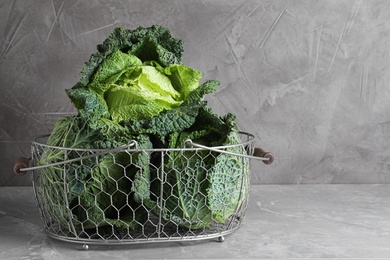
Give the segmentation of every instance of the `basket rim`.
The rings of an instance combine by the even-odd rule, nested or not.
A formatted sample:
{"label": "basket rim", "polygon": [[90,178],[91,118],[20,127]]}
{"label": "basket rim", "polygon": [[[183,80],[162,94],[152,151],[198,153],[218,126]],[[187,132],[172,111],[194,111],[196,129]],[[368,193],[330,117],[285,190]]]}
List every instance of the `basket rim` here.
{"label": "basket rim", "polygon": [[[155,152],[160,151],[166,152],[171,151],[187,151],[206,150],[205,148],[193,147],[186,147],[184,143],[182,148],[137,148],[137,142],[134,140],[129,140],[128,144],[123,145],[116,148],[123,148],[116,151],[140,152],[144,151],[147,152],[151,151]],[[70,151],[93,152],[100,152],[114,149],[113,148],[107,149],[78,148],[76,147],[71,148],[58,146],[48,145],[39,140],[44,140],[50,136],[50,134],[39,135],[39,136],[35,137],[34,141],[32,141],[32,145],[36,145],[47,148],[54,149],[66,150]],[[247,138],[247,140],[235,144],[220,146],[210,146],[210,148],[215,149],[223,149],[235,147],[240,146],[245,146],[251,144],[255,141],[255,137],[253,134],[243,131],[238,131],[239,134]],[[134,143],[135,145],[136,148],[134,148]]]}

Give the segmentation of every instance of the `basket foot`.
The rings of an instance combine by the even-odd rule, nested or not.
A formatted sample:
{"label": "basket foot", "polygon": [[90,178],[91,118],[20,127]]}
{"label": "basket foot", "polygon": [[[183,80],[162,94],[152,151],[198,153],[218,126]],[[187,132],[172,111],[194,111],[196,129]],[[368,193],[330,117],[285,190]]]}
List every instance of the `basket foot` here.
{"label": "basket foot", "polygon": [[218,242],[222,243],[222,242],[226,241],[225,240],[224,236],[220,236],[219,238],[218,236]]}
{"label": "basket foot", "polygon": [[85,244],[81,247],[85,250],[88,250],[89,249],[89,245],[87,244]]}

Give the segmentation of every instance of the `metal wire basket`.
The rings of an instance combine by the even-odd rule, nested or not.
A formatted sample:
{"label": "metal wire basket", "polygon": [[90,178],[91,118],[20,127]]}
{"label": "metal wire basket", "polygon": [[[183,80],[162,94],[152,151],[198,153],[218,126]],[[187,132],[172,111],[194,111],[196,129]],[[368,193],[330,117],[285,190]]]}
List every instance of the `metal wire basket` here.
{"label": "metal wire basket", "polygon": [[208,147],[187,140],[183,148],[171,149],[140,149],[135,141],[113,149],[100,150],[94,149],[79,149],[50,146],[45,144],[47,136],[38,137],[32,144],[32,167],[28,167],[28,162],[26,158],[19,159],[14,168],[14,172],[21,175],[31,170],[34,191],[46,232],[51,237],[59,240],[87,244],[124,244],[148,242],[168,242],[217,238],[223,242],[224,236],[238,229],[243,222],[247,206],[250,180],[250,158],[262,159],[267,165],[273,161],[273,155],[254,147],[254,135],[240,131],[241,142],[233,145],[216,147]]}

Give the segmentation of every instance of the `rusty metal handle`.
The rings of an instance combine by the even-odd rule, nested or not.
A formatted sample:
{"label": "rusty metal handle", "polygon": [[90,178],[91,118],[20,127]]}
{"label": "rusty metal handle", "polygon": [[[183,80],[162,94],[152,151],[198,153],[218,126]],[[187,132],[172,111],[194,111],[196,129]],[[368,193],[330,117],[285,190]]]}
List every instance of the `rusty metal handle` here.
{"label": "rusty metal handle", "polygon": [[268,152],[267,152],[261,148],[257,148],[257,146],[254,150],[253,156],[258,157],[264,158],[268,158],[268,160],[263,160],[263,163],[267,165],[268,165],[274,162],[275,158],[275,157],[272,153]]}
{"label": "rusty metal handle", "polygon": [[27,168],[29,165],[29,159],[25,157],[20,157],[16,162],[13,168],[14,173],[17,175],[22,176],[26,174],[26,171],[21,171],[21,169]]}

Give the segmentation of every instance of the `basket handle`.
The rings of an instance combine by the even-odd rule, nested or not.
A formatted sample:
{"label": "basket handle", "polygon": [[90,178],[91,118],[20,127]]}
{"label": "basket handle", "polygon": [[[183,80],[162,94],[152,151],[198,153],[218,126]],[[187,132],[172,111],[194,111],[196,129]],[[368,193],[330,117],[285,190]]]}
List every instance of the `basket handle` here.
{"label": "basket handle", "polygon": [[28,167],[28,159],[24,157],[20,157],[16,162],[14,166],[14,173],[20,176],[24,176],[27,171],[30,171],[49,167],[54,166],[56,166],[79,161],[92,158],[110,153],[115,152],[119,152],[125,150],[125,149],[133,146],[137,147],[137,143],[134,139],[127,144],[116,147],[117,148],[103,150],[99,152],[94,153],[76,158],[71,159],[53,163],[49,164],[41,165],[30,167]]}
{"label": "basket handle", "polygon": [[262,148],[257,148],[257,146],[254,150],[253,156],[259,158],[268,158],[268,160],[263,160],[264,163],[268,165],[274,162],[275,158],[275,157],[272,153],[264,151]]}
{"label": "basket handle", "polygon": [[25,157],[22,157],[18,158],[13,168],[14,173],[19,176],[22,176],[26,174],[26,171],[23,170],[26,168],[28,168],[29,164],[29,159]]}
{"label": "basket handle", "polygon": [[274,155],[273,154],[269,152],[265,152],[263,149],[259,148],[255,148],[254,151],[253,156],[244,154],[240,154],[223,150],[216,148],[206,146],[196,143],[192,142],[191,138],[186,140],[184,141],[185,145],[188,144],[194,147],[206,149],[208,150],[231,155],[239,156],[251,159],[261,160],[266,164],[268,165],[272,163],[275,159]]}

